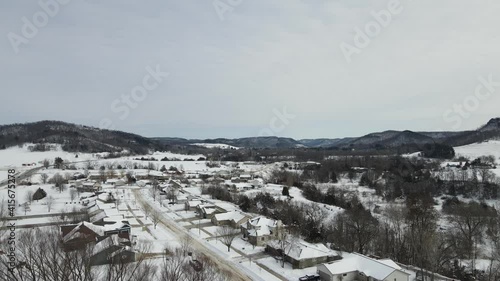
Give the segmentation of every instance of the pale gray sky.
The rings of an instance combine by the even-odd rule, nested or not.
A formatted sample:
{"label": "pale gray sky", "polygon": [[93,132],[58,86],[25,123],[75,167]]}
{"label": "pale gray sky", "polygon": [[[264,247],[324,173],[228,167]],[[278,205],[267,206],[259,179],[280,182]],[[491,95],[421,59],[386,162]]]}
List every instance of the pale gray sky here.
{"label": "pale gray sky", "polygon": [[[84,0],[43,0],[38,1],[0,1],[0,78],[2,94],[0,120],[2,124],[50,119],[84,124],[98,127],[103,119],[117,129],[149,136],[173,136],[197,138],[257,136],[262,133],[302,138],[356,136],[387,129],[433,130],[457,130],[474,128],[499,115],[500,84],[480,82],[479,77],[500,82],[500,33],[499,0],[443,0],[331,0],[306,1],[302,0],[181,0]],[[122,98],[145,88],[147,94],[127,103]],[[347,60],[340,47],[343,43],[358,49]],[[355,39],[358,31],[369,29],[368,43]],[[276,114],[284,109],[292,116],[284,124]],[[156,80],[148,74],[158,67],[161,73]],[[465,103],[462,114],[453,106]],[[475,96],[475,89],[480,87],[481,99]],[[39,3],[51,3],[45,11]]]}

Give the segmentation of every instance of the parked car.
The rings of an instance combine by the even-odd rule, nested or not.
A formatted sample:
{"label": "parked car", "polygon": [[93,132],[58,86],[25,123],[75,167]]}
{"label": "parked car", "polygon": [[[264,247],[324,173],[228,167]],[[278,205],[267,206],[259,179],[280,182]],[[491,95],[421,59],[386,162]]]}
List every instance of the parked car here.
{"label": "parked car", "polygon": [[300,276],[299,281],[316,281],[320,280],[320,276],[318,275],[306,275],[301,277]]}

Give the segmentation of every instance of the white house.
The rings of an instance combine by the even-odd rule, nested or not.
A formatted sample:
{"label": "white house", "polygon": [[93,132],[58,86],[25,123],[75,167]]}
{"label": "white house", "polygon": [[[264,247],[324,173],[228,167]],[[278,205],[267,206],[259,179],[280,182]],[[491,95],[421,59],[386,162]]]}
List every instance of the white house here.
{"label": "white house", "polygon": [[292,269],[301,269],[336,260],[339,258],[336,252],[319,243],[317,244],[312,244],[305,241],[289,242],[287,240],[283,246],[279,240],[271,240],[266,247],[266,251],[274,255],[280,255],[284,253],[284,260],[292,265]]}
{"label": "white house", "polygon": [[111,185],[115,187],[124,186],[126,183],[127,182],[123,179],[109,179],[106,181],[106,185],[107,184]]}
{"label": "white house", "polygon": [[340,260],[328,263],[321,264],[317,266],[317,272],[323,281],[374,281],[378,280],[383,281],[409,281],[410,274],[404,271],[403,269],[390,259],[384,259],[378,260],[356,253],[344,254],[343,258]]}
{"label": "white house", "polygon": [[249,240],[247,241],[253,245],[260,246],[264,245],[269,241],[278,238],[281,233],[284,229],[284,226],[280,220],[274,220],[263,216],[259,216],[249,220],[244,224],[240,227],[244,238]]}
{"label": "white house", "polygon": [[235,228],[239,227],[249,219],[246,215],[241,212],[237,211],[230,211],[232,212],[228,212],[216,214],[211,219],[213,224],[218,226],[223,225],[229,225]]}

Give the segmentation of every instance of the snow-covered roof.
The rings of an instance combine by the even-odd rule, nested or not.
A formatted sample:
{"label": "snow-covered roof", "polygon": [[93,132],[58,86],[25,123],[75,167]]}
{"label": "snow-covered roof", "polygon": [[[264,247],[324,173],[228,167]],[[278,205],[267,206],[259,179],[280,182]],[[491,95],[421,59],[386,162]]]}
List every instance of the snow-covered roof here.
{"label": "snow-covered roof", "polygon": [[87,182],[83,182],[83,186],[88,186],[93,187],[99,185],[97,182],[91,181],[85,181]]}
{"label": "snow-covered roof", "polygon": [[216,212],[217,211],[217,207],[215,205],[211,204],[200,204],[196,207],[198,208],[204,212],[206,214],[212,214]]}
{"label": "snow-covered roof", "polygon": [[244,218],[245,218],[245,215],[240,212],[234,211],[230,212],[216,214],[215,217],[217,220],[218,221],[231,221],[235,223],[239,222],[240,221]]}
{"label": "snow-covered roof", "polygon": [[256,178],[251,181],[253,183],[264,183],[264,180],[261,178]]}
{"label": "snow-covered roof", "polygon": [[125,183],[125,179],[115,178],[113,179],[107,179],[106,183]]}
{"label": "snow-covered roof", "polygon": [[105,231],[111,231],[128,227],[130,227],[130,225],[126,222],[122,221],[118,221],[113,224],[105,224],[103,227]]}
{"label": "snow-covered roof", "polygon": [[83,221],[77,225],[68,233],[64,236],[63,241],[66,242],[74,238],[76,238],[80,236],[80,231],[82,227],[85,227],[89,229],[95,233],[100,236],[103,236],[104,234],[105,229],[101,226],[96,225],[85,221]]}
{"label": "snow-covered roof", "polygon": [[288,251],[288,255],[296,260],[300,260],[314,258],[333,256],[335,255],[335,252],[328,248],[324,245],[320,243],[316,244],[312,244],[304,241],[302,241],[288,246],[292,248]]}
{"label": "snow-covered roof", "polygon": [[255,236],[270,235],[273,229],[278,225],[277,221],[263,216],[259,216],[249,220],[248,222],[251,226],[251,227],[248,231],[248,235],[251,236]]}
{"label": "snow-covered roof", "polygon": [[99,253],[111,246],[114,245],[119,245],[119,242],[118,235],[114,234],[116,235],[111,235],[107,237],[98,243],[94,245],[93,249],[92,250],[92,254],[94,255]]}
{"label": "snow-covered roof", "polygon": [[325,264],[323,264],[332,275],[336,275],[351,272],[358,272],[362,273],[367,276],[380,280],[384,280],[388,276],[396,270],[399,270],[404,273],[407,274],[406,272],[402,271],[398,265],[391,261],[386,259],[382,260],[376,260],[357,253],[353,253],[351,254],[345,254],[342,260],[337,261]]}
{"label": "snow-covered roof", "polygon": [[192,201],[187,201],[186,203],[188,207],[196,207],[201,204],[202,204],[202,201],[200,200],[190,200]]}
{"label": "snow-covered roof", "polygon": [[104,210],[101,210],[95,214],[92,217],[91,215],[90,221],[92,222],[96,222],[102,219],[106,218],[106,212],[105,214]]}
{"label": "snow-covered roof", "polygon": [[153,171],[155,170],[151,171],[150,170],[149,175],[154,176],[161,176],[159,177],[163,176],[166,176],[163,172],[159,171]]}

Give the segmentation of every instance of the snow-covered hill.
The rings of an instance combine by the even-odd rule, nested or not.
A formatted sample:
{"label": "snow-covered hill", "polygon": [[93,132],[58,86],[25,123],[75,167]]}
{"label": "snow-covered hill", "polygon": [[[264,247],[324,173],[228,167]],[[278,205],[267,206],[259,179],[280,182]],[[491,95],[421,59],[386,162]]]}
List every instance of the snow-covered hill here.
{"label": "snow-covered hill", "polygon": [[[458,157],[463,156],[468,158],[472,160],[482,156],[486,156],[491,155],[496,159],[497,164],[500,162],[500,140],[491,140],[485,142],[472,144],[463,146],[455,147],[456,156]],[[500,167],[497,165],[497,169],[491,170],[498,176],[500,176]]]}

